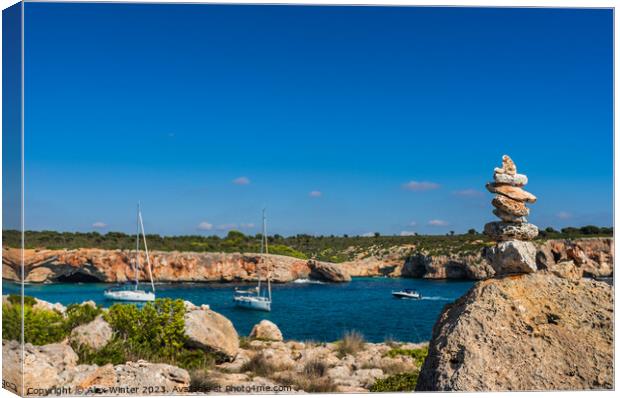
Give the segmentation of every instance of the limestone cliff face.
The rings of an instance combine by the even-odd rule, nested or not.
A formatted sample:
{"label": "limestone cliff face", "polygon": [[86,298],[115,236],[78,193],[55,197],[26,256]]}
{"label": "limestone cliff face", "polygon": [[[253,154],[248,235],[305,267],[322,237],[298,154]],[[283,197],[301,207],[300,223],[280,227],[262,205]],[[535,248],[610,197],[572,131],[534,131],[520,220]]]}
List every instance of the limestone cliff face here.
{"label": "limestone cliff face", "polygon": [[[403,261],[401,256],[378,258],[374,257],[338,264],[347,270],[351,276],[380,276],[437,279],[463,279],[480,280],[495,276],[495,272],[488,262],[485,252],[485,248],[476,253],[444,255],[430,255],[423,252],[417,252],[408,256]],[[588,277],[604,277],[613,275],[613,238],[584,238],[572,240],[549,240],[536,243],[537,254],[536,258],[539,269],[551,269],[557,264],[572,260],[577,266],[582,275]]]}
{"label": "limestone cliff face", "polygon": [[[259,273],[263,278],[270,266],[274,282],[288,282],[302,278],[315,278],[335,282],[346,282],[353,276],[378,276],[441,279],[466,279],[479,280],[494,276],[494,272],[485,258],[483,249],[478,253],[443,255],[430,255],[420,252],[408,256],[403,261],[404,253],[396,248],[394,252],[383,258],[372,257],[337,264],[304,260],[277,255],[225,253],[169,252],[152,252],[153,278],[160,282],[213,282],[256,281]],[[93,249],[63,250],[29,250],[24,250],[25,280],[32,283],[56,282],[61,281],[123,282],[135,278],[131,263],[133,255],[130,251]],[[572,260],[583,276],[605,277],[613,275],[613,238],[590,238],[573,240],[550,240],[538,243],[536,259],[539,269],[553,269],[556,264]],[[19,249],[3,249],[3,279],[19,281],[20,269]],[[139,274],[141,281],[150,279],[144,267]],[[143,252],[140,262],[145,265],[146,259]]]}
{"label": "limestone cliff face", "polygon": [[[264,278],[270,267],[273,282],[286,282],[301,278],[307,278],[311,271],[308,261],[284,256],[275,255],[179,252],[154,252],[150,253],[154,280],[160,282],[215,282],[252,281],[257,280],[259,275]],[[122,282],[134,279],[134,271],[132,266],[133,252],[121,250],[80,249],[78,250],[25,250],[24,257],[26,282],[38,283],[66,281],[79,281]],[[14,249],[3,249],[3,278],[18,281],[19,269],[19,251]],[[141,266],[138,279],[146,281],[149,277],[146,267]],[[139,263],[146,264],[146,258],[143,252]]]}
{"label": "limestone cliff face", "polygon": [[428,356],[422,368],[416,390],[421,391],[475,391],[613,389],[613,288],[606,283],[583,279],[573,280],[560,278],[547,270],[534,273],[480,281],[465,295],[452,304],[447,305],[434,327]]}

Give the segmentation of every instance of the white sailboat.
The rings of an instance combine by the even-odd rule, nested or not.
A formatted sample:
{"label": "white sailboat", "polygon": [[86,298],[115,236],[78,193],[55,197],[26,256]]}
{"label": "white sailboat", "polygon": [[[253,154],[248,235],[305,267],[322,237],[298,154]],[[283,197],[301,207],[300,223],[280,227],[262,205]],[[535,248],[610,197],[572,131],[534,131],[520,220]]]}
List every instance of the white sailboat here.
{"label": "white sailboat", "polygon": [[[153,281],[151,264],[148,250],[140,207],[140,203],[138,203],[137,216],[136,245],[136,250],[134,262],[135,276],[135,280],[122,285],[118,285],[104,291],[104,297],[110,300],[138,302],[147,302],[155,300],[155,289]],[[139,288],[138,274],[140,265],[140,233],[142,233],[148,269],[152,291],[148,292],[145,290]]]}
{"label": "white sailboat", "polygon": [[[261,281],[260,272],[257,272],[258,276],[258,284],[254,289],[244,290],[235,289],[233,299],[236,305],[240,307],[254,310],[267,311],[267,312],[271,311],[272,296],[271,291],[271,270],[269,265],[267,276],[267,287],[266,292],[261,290]],[[265,211],[263,208],[261,247],[261,254],[268,254],[268,243],[266,231],[266,220]]]}

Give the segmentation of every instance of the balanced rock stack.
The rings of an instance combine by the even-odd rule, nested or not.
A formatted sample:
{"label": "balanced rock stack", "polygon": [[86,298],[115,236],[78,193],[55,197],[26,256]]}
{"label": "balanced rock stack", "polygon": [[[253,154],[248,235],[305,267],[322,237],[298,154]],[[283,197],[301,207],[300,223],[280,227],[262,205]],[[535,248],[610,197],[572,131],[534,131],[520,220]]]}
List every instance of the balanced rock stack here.
{"label": "balanced rock stack", "polygon": [[502,159],[502,167],[494,169],[494,182],[486,185],[487,189],[496,195],[492,201],[494,208],[493,213],[502,220],[488,223],[484,226],[484,233],[499,243],[487,251],[487,257],[497,275],[519,273],[536,272],[536,247],[530,241],[538,235],[538,229],[535,225],[528,223],[526,217],[530,214],[526,204],[536,202],[536,197],[522,188],[528,181],[527,175],[518,174],[516,166],[509,156],[504,155]]}

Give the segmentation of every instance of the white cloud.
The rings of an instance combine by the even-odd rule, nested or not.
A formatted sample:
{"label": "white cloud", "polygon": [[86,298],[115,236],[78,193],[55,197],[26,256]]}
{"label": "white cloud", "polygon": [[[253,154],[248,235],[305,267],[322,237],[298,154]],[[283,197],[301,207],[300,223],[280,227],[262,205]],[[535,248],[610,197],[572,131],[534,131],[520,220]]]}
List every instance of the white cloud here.
{"label": "white cloud", "polygon": [[361,235],[363,237],[372,237],[374,236],[374,232],[368,232]]}
{"label": "white cloud", "polygon": [[565,211],[560,211],[562,212],[557,213],[556,217],[562,220],[566,220],[572,218],[572,214]]}
{"label": "white cloud", "polygon": [[227,223],[225,224],[221,224],[217,226],[217,230],[223,231],[228,230],[237,229],[237,224],[231,223]]}
{"label": "white cloud", "polygon": [[250,184],[250,181],[248,177],[242,176],[232,180],[233,184],[240,185],[246,185]]}
{"label": "white cloud", "polygon": [[400,232],[400,236],[413,236],[417,233],[414,231],[410,231],[404,230]]}
{"label": "white cloud", "polygon": [[482,191],[474,189],[463,189],[465,190],[460,190],[453,192],[454,195],[462,197],[469,198],[483,197],[485,195]]}
{"label": "white cloud", "polygon": [[103,222],[99,221],[95,222],[92,225],[93,228],[99,228],[97,229],[106,228],[107,226],[107,224]]}
{"label": "white cloud", "polygon": [[200,223],[197,228],[200,230],[207,231],[212,229],[213,227],[214,226],[210,223],[206,221],[204,221]]}
{"label": "white cloud", "polygon": [[441,186],[439,184],[432,182],[424,181],[420,182],[416,181],[409,181],[409,182],[402,184],[402,188],[406,190],[415,191],[424,191],[437,189]]}
{"label": "white cloud", "polygon": [[241,222],[240,227],[246,229],[250,229],[255,227],[255,224],[253,223],[242,223]]}
{"label": "white cloud", "polygon": [[414,227],[412,226],[417,226],[417,222],[415,221],[411,221],[408,225]]}
{"label": "white cloud", "polygon": [[314,190],[316,191],[311,191],[309,194],[310,197],[321,197],[323,192],[319,191]]}
{"label": "white cloud", "polygon": [[449,222],[442,220],[437,219],[433,219],[428,221],[428,225],[433,226],[447,226]]}

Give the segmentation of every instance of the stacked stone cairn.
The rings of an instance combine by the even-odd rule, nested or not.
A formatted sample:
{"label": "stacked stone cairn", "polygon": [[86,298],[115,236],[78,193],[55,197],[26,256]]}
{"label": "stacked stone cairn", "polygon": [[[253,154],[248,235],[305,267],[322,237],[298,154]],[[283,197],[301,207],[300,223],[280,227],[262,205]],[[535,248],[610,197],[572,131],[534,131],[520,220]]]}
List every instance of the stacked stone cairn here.
{"label": "stacked stone cairn", "polygon": [[487,223],[484,228],[484,233],[498,243],[486,251],[486,257],[498,276],[509,274],[530,273],[536,271],[536,248],[531,241],[538,235],[538,229],[535,225],[528,223],[526,217],[530,215],[526,203],[536,202],[536,197],[522,188],[528,181],[527,175],[518,174],[516,166],[509,156],[504,155],[502,159],[502,168],[494,168],[494,182],[485,185],[490,192],[496,194],[491,204],[496,208],[492,211],[501,221]]}

